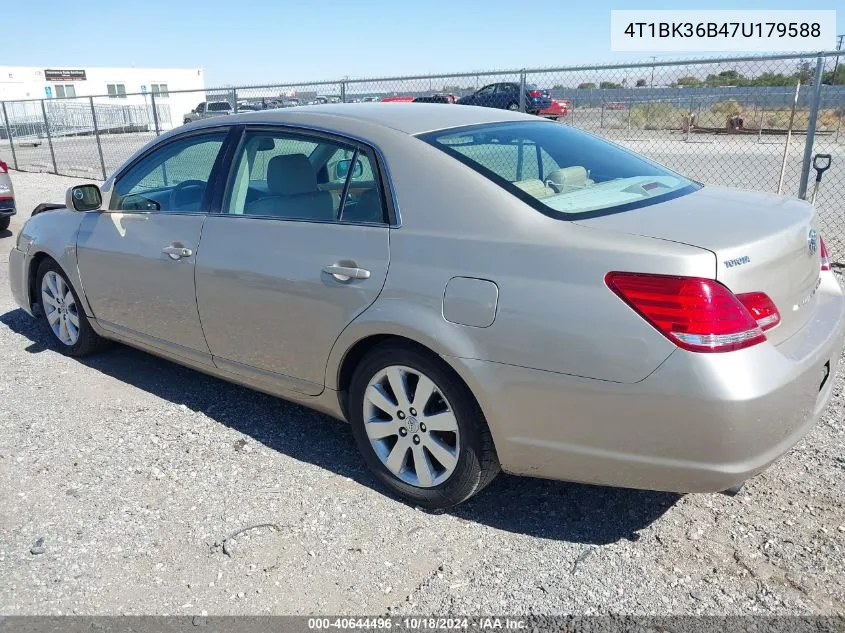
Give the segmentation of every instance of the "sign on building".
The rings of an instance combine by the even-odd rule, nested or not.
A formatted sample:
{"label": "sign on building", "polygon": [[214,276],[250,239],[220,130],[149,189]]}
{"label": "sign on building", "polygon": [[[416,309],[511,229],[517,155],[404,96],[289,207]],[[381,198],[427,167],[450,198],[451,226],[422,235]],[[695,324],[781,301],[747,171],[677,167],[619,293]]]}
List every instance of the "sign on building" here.
{"label": "sign on building", "polygon": [[86,71],[83,69],[45,69],[44,74],[46,81],[82,81],[86,80]]}

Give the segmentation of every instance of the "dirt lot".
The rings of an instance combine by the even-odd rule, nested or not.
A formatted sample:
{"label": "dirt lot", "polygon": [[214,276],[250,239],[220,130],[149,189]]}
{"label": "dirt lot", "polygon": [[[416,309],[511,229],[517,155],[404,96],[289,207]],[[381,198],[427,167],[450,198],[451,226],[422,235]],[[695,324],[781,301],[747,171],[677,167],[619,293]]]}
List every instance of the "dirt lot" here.
{"label": "dirt lot", "polygon": [[[0,264],[0,604],[1,614],[159,614],[419,613],[845,614],[845,511],[843,493],[845,421],[844,363],[840,358],[833,399],[819,424],[799,445],[735,497],[638,492],[502,476],[482,494],[452,512],[431,515],[388,497],[363,467],[346,424],[121,346],[81,362],[61,356],[50,346],[45,331],[12,303],[5,255]],[[13,174],[22,213],[0,239],[1,248],[11,248],[22,222],[36,202],[61,199],[69,179],[39,174]],[[226,540],[228,535],[258,524],[265,525]]]}

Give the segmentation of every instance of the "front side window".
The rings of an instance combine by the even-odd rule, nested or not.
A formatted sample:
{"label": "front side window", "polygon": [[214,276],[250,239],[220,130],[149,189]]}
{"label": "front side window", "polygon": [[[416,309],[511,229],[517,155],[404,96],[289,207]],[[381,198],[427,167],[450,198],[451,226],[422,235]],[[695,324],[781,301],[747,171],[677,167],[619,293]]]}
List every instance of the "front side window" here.
{"label": "front side window", "polygon": [[206,194],[213,169],[228,131],[216,131],[212,133],[188,136],[168,143],[161,147],[154,149],[120,176],[116,181],[109,206],[110,210],[129,211],[154,211],[184,213],[193,213],[205,210]]}
{"label": "front side window", "polygon": [[229,215],[305,220],[384,223],[384,205],[372,158],[368,152],[334,141],[294,133],[254,130],[246,133],[233,163],[234,172],[231,185],[222,210]]}
{"label": "front side window", "polygon": [[699,185],[688,179],[629,151],[599,138],[570,127],[542,121],[482,125],[423,134],[422,139],[471,167],[546,214],[568,219],[617,212],[653,204],[698,190]]}

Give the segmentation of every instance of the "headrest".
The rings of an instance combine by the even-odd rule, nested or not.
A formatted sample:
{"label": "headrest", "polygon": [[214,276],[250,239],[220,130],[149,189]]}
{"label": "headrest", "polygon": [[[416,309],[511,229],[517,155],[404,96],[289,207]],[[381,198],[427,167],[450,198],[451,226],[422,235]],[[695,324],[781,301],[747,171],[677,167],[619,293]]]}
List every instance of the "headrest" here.
{"label": "headrest", "polygon": [[270,192],[279,195],[296,195],[318,191],[316,174],[307,157],[303,154],[293,154],[275,156],[269,161],[267,169],[267,181]]}
{"label": "headrest", "polygon": [[586,169],[582,166],[573,166],[555,170],[549,173],[548,179],[559,185],[570,186],[583,186],[587,184],[588,177]]}

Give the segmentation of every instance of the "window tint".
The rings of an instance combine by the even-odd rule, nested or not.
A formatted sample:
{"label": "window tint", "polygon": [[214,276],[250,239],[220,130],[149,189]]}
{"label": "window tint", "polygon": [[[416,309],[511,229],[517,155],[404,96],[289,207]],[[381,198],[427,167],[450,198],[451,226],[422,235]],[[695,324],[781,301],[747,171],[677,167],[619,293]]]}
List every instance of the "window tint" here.
{"label": "window tint", "polygon": [[233,164],[235,170],[230,190],[224,203],[224,212],[231,215],[248,215],[289,219],[358,222],[383,222],[384,213],[380,188],[374,176],[373,164],[369,155],[341,143],[284,132],[251,131],[246,134]]}
{"label": "window tint", "polygon": [[550,214],[573,216],[603,212],[616,212],[652,204],[697,190],[698,185],[687,179],[627,150],[591,135],[569,127],[545,122],[528,122],[486,125],[456,130],[448,130],[422,135],[423,139],[472,167],[512,193]]}
{"label": "window tint", "polygon": [[212,102],[208,104],[208,111],[223,111],[232,110],[231,105],[227,102]]}
{"label": "window tint", "polygon": [[110,210],[160,211],[165,212],[198,212],[204,210],[202,206],[212,170],[226,136],[226,130],[190,136],[172,142],[153,150],[133,166],[116,181],[110,203]]}
{"label": "window tint", "polygon": [[479,90],[477,94],[484,95],[494,94],[496,88],[496,84],[492,84],[484,87]]}

